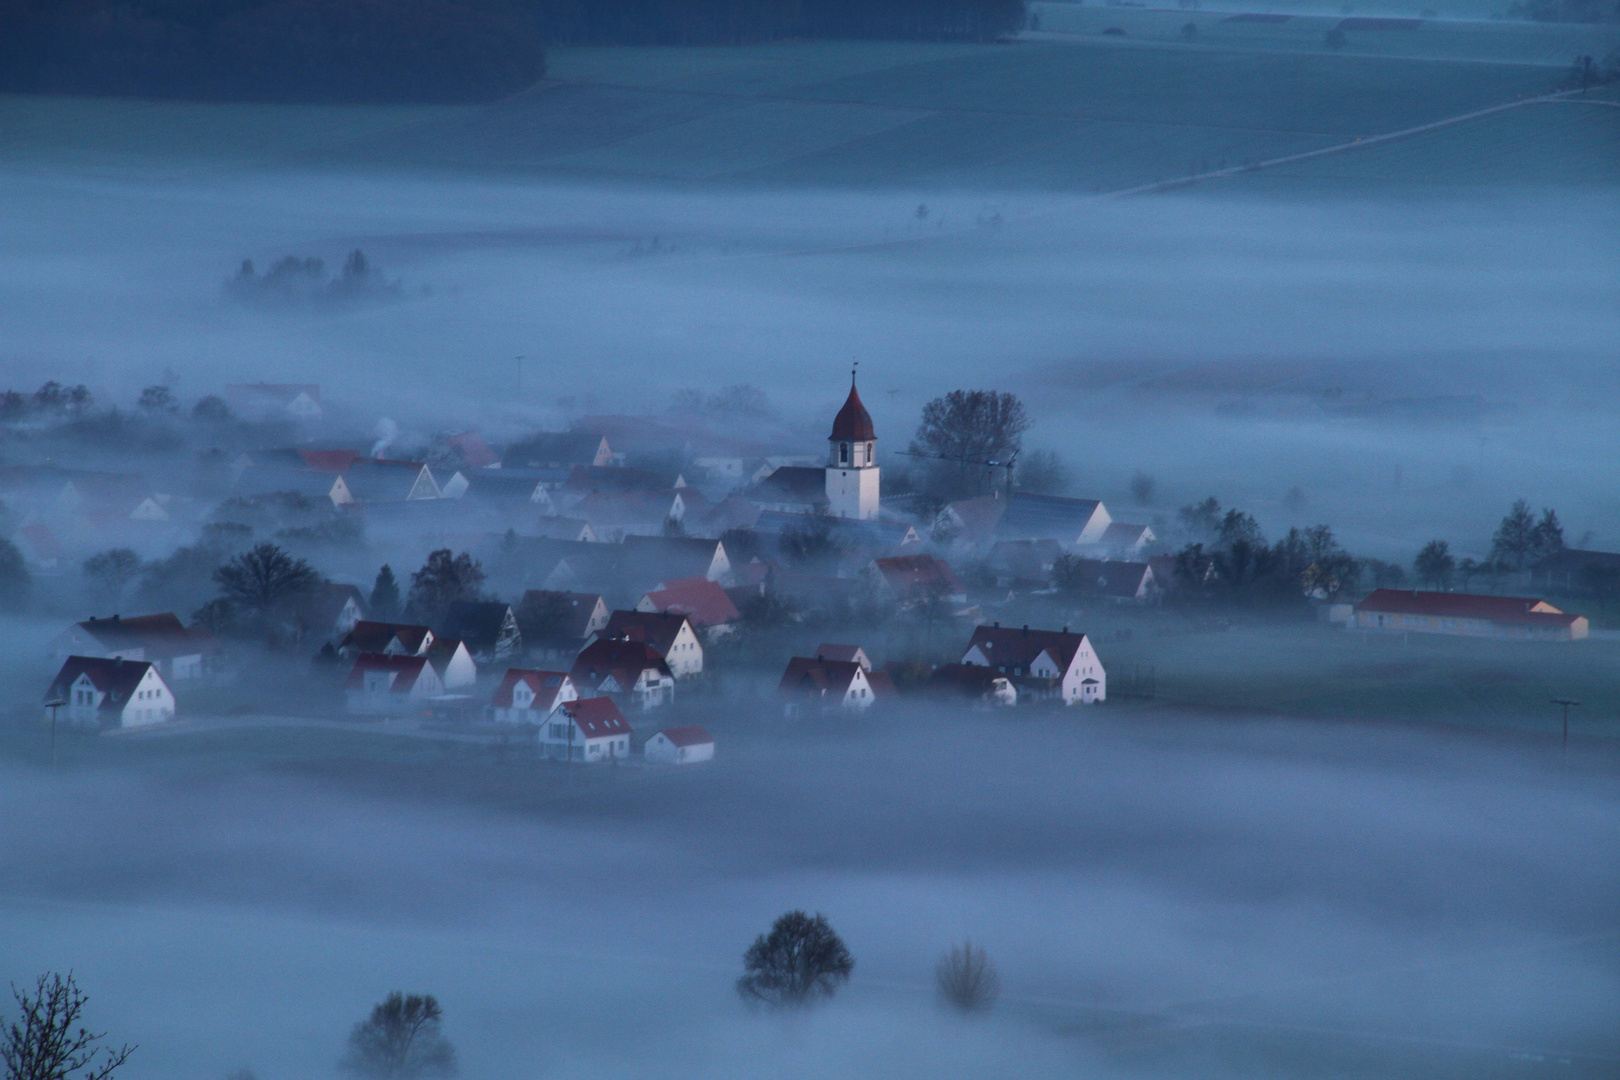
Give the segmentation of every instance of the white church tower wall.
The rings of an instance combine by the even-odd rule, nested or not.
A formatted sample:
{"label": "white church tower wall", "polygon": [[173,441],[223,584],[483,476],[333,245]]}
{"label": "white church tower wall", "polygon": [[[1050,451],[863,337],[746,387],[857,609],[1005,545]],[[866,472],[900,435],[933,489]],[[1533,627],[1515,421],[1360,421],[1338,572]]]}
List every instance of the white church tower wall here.
{"label": "white church tower wall", "polygon": [[834,517],[861,520],[874,520],[880,515],[880,471],[876,461],[876,437],[871,418],[860,399],[852,376],[852,384],[848,398],[836,418],[829,439],[829,457],[826,472],[826,490],[829,512]]}

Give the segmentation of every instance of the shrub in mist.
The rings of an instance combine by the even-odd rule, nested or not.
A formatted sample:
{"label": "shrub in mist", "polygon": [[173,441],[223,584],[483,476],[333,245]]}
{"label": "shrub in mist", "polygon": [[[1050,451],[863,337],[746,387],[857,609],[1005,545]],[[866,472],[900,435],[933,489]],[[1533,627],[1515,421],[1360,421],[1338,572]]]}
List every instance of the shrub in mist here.
{"label": "shrub in mist", "polygon": [[1067,467],[1059,455],[1049,450],[1035,450],[1019,459],[1016,474],[1017,487],[1023,491],[1037,494],[1062,495],[1069,490],[1069,473]]}
{"label": "shrub in mist", "polygon": [[18,612],[27,608],[32,588],[32,578],[22,553],[12,541],[0,537],[0,611]]}
{"label": "shrub in mist", "polygon": [[1130,487],[1134,501],[1140,506],[1150,506],[1153,502],[1156,490],[1156,482],[1154,477],[1144,472],[1137,472],[1131,480]]}
{"label": "shrub in mist", "polygon": [[98,553],[85,560],[82,566],[83,573],[92,590],[93,602],[117,608],[127,586],[140,572],[140,560],[136,553],[128,548],[115,548]]}
{"label": "shrub in mist", "polygon": [[936,966],[936,984],[940,998],[947,1004],[964,1012],[981,1012],[990,1010],[999,994],[1000,980],[984,949],[968,941],[959,946],[952,946],[941,958]]}
{"label": "shrub in mist", "polygon": [[7,1022],[0,1036],[0,1059],[5,1065],[7,1080],[108,1080],[136,1049],[128,1044],[116,1049],[102,1043],[106,1035],[94,1033],[82,1025],[81,1016],[89,997],[78,987],[71,972],[65,977],[60,974],[41,975],[32,991],[12,987],[18,1015]]}
{"label": "shrub in mist", "polygon": [[822,914],[811,916],[799,909],[780,916],[767,934],[761,934],[744,954],[745,973],[738,981],[736,989],[746,1002],[778,1008],[801,1008],[832,997],[838,988],[849,979],[855,962],[844,943]]}
{"label": "shrub in mist", "polygon": [[251,260],[244,260],[237,273],[225,282],[226,294],[240,300],[257,303],[316,303],[349,302],[394,298],[401,294],[400,283],[388,281],[379,269],[373,266],[363,252],[357,249],[349,254],[339,275],[334,277],[328,273],[324,260],[314,257],[284,256],[260,274]]}
{"label": "shrub in mist", "polygon": [[442,1032],[442,1008],[432,995],[406,995],[396,990],[374,1007],[368,1019],[356,1025],[350,1034],[348,1051],[339,1063],[342,1070],[364,1080],[434,1080],[453,1076],[457,1073],[455,1049]]}

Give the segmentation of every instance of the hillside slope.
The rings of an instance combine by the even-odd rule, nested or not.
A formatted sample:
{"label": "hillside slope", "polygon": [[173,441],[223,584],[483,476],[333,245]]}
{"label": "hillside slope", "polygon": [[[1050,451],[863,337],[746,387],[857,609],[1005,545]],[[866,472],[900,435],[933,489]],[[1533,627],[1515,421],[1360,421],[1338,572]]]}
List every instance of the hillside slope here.
{"label": "hillside slope", "polygon": [[[1561,69],[1527,64],[1153,45],[1104,39],[975,46],[884,43],[805,43],[741,48],[569,49],[553,54],[549,81],[501,103],[472,108],[278,108],[11,98],[0,102],[0,147],[15,161],[106,156],[202,157],[259,164],[416,170],[667,183],[1104,191],[1336,145],[1548,91],[1560,82]],[[1591,175],[1591,148],[1609,145],[1620,110],[1591,111],[1577,134],[1527,125],[1499,150],[1482,149],[1506,183],[1559,175],[1561,154],[1576,151],[1575,173]],[[1454,148],[1431,154],[1381,155],[1405,177],[1427,168],[1442,182],[1457,154]],[[1501,125],[1481,125],[1446,137],[1489,139]]]}

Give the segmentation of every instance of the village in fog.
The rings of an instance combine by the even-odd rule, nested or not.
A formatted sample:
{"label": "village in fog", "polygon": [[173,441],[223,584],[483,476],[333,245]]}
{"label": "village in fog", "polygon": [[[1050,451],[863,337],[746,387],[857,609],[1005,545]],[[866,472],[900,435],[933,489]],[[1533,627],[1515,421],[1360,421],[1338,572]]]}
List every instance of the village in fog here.
{"label": "village in fog", "polygon": [[1619,452],[1620,8],[1613,0],[1285,0],[1276,4],[1051,0],[5,0],[0,11],[0,830],[0,1080],[758,1080],[1391,1080],[1607,1080],[1620,1074],[1620,504],[1610,463]]}

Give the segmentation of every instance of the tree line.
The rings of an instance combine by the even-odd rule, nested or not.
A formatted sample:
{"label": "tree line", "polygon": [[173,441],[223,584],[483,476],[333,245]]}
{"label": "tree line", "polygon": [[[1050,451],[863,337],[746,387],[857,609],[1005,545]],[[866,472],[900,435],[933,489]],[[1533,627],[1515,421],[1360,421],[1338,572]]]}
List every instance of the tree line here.
{"label": "tree line", "polygon": [[206,3],[176,3],[171,0],[0,0],[0,91],[286,102],[470,102],[496,99],[529,86],[545,76],[547,45],[731,45],[810,37],[935,40],[992,40],[1020,26],[1024,0],[212,0]]}

